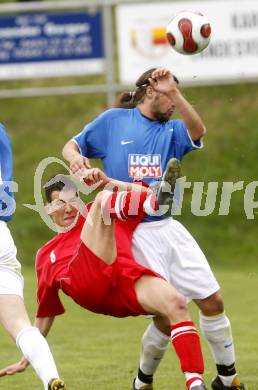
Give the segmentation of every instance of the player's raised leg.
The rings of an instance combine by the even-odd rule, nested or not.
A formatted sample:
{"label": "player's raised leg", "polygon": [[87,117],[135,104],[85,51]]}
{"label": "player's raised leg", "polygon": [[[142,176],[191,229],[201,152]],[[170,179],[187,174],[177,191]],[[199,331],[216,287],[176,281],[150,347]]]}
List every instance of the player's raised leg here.
{"label": "player's raised leg", "polygon": [[165,208],[165,212],[164,216],[171,216],[173,202],[175,197],[176,187],[177,180],[181,177],[181,164],[179,160],[175,158],[171,158],[168,162],[166,168],[159,185],[157,193],[157,201],[159,206]]}
{"label": "player's raised leg", "polygon": [[[194,324],[191,320],[188,313],[185,298],[163,279],[149,276],[142,276],[135,284],[135,289],[138,301],[145,311],[149,313],[168,318],[170,322],[170,332],[173,345],[180,361],[182,371],[185,375],[187,389],[196,390],[206,389],[202,377],[204,369],[202,353],[198,334]],[[148,385],[144,387],[148,390]]]}
{"label": "player's raised leg", "polygon": [[81,240],[93,253],[104,261],[108,264],[112,264],[117,256],[116,244],[114,230],[115,226],[113,221],[109,224],[105,224],[102,217],[102,202],[104,190],[103,192],[98,193],[94,201],[88,214],[81,233]]}
{"label": "player's raised leg", "polygon": [[155,198],[152,194],[146,191],[127,191],[113,192],[104,190],[98,193],[89,212],[81,234],[81,238],[84,244],[97,256],[107,263],[112,264],[116,257],[116,243],[114,231],[114,220],[117,219],[126,221],[127,220],[136,218],[139,219],[143,215],[145,211],[153,211],[157,206]]}

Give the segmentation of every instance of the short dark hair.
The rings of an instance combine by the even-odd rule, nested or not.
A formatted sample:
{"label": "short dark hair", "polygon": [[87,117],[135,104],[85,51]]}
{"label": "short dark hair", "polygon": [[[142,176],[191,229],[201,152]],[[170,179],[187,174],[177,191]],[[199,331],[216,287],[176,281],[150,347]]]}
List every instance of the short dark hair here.
{"label": "short dark hair", "polygon": [[59,174],[49,179],[45,185],[44,184],[45,195],[48,203],[51,203],[52,199],[51,194],[55,191],[61,191],[65,188],[66,191],[72,190],[76,190],[75,191],[78,196],[77,188],[73,181],[69,178],[69,175]]}

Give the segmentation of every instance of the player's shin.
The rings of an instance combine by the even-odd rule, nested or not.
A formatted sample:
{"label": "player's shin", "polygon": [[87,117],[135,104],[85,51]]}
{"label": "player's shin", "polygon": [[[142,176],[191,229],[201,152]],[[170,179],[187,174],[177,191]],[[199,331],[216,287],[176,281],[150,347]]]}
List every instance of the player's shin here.
{"label": "player's shin", "polygon": [[230,322],[225,313],[220,314],[215,316],[205,316],[200,312],[200,326],[207,340],[213,357],[216,363],[218,375],[225,386],[232,386],[232,382],[234,386],[239,386],[240,384],[235,367],[235,355],[233,339],[231,327]]}
{"label": "player's shin", "polygon": [[195,327],[194,323],[191,321],[184,321],[171,326],[171,333],[172,343],[180,361],[182,371],[185,375],[186,379],[186,383],[187,389],[192,389],[196,387],[201,386],[203,382],[202,375],[204,370],[204,366],[202,353],[200,343],[199,336]]}
{"label": "player's shin", "polygon": [[37,328],[32,326],[23,329],[19,332],[16,338],[16,344],[21,350],[24,356],[31,364],[42,381],[44,385],[45,390],[47,390],[49,381],[54,378],[58,378],[58,374],[56,366],[52,355],[47,342],[45,338],[41,334]]}
{"label": "player's shin", "polygon": [[125,220],[143,217],[144,213],[149,214],[154,214],[158,207],[156,199],[154,195],[146,191],[139,192],[135,191],[119,191],[121,192],[106,193],[103,198],[102,203],[102,215],[106,218]]}

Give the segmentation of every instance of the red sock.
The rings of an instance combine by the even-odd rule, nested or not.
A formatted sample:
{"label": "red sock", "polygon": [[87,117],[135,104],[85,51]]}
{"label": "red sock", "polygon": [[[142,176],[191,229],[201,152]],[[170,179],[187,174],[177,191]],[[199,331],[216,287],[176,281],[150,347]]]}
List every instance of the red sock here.
{"label": "red sock", "polygon": [[185,322],[181,322],[174,325],[170,327],[172,341],[173,345],[178,356],[181,364],[181,368],[183,372],[202,374],[204,370],[204,366],[202,353],[198,334],[194,324],[192,321],[187,321]]}
{"label": "red sock", "polygon": [[124,220],[142,217],[147,213],[150,214],[155,212],[158,208],[157,203],[155,196],[146,191],[139,192],[133,191],[122,191],[120,192],[113,192],[106,198],[102,207],[103,214],[106,216],[110,216],[110,218]]}

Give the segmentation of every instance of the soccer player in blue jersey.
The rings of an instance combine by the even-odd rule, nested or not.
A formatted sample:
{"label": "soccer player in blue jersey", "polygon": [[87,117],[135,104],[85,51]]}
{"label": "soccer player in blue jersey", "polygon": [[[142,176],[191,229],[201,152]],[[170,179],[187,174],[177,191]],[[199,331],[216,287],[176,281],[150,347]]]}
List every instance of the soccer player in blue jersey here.
{"label": "soccer player in blue jersey", "polygon": [[[13,185],[12,180],[13,170],[12,153],[10,141],[4,126],[0,123],[0,321],[6,330],[16,343],[28,361],[31,363],[44,385],[44,390],[52,390],[65,389],[64,383],[58,378],[58,374],[54,360],[48,345],[45,339],[36,326],[32,326],[27,314],[23,299],[23,278],[21,272],[21,266],[16,256],[17,251],[7,224],[12,217],[15,207],[15,202],[13,196]],[[12,374],[12,369],[16,367],[11,367],[9,371],[1,370],[0,375]]]}
{"label": "soccer player in blue jersey", "polygon": [[[205,127],[199,115],[189,102],[183,96],[178,86],[178,81],[170,71],[164,68],[155,68],[147,71],[137,80],[135,91],[121,95],[119,108],[114,108],[106,111],[89,124],[76,136],[66,144],[63,150],[63,156],[69,161],[71,170],[75,173],[85,167],[90,168],[89,158],[101,158],[106,174],[119,180],[130,181],[141,179],[152,185],[161,179],[171,157],[181,160],[186,153],[202,147],[202,138],[205,133]],[[203,253],[196,242],[186,229],[177,221],[166,215],[164,217],[147,217],[137,228],[133,237],[133,253],[137,261],[161,274],[189,300],[194,300],[200,310],[200,325],[209,343],[217,368],[217,376],[212,382],[212,390],[245,390],[244,385],[240,383],[235,367],[235,355],[230,322],[225,313],[223,300],[216,280]],[[142,339],[142,350],[138,373],[133,386],[133,390],[153,390],[153,376],[165,352],[169,340],[167,319],[156,316],[145,332]],[[183,120],[169,120],[175,109],[178,110]]]}

